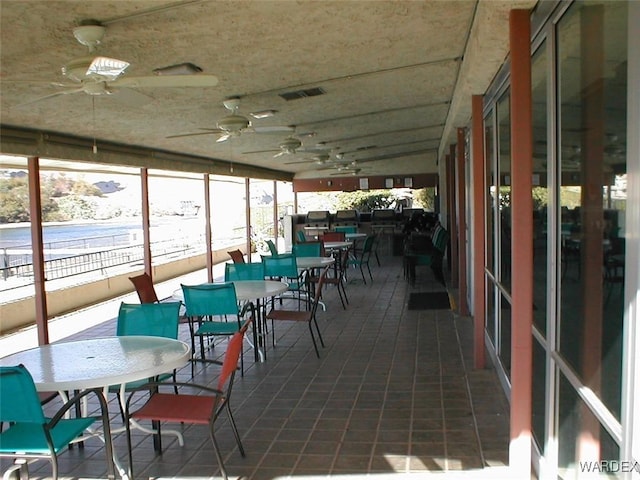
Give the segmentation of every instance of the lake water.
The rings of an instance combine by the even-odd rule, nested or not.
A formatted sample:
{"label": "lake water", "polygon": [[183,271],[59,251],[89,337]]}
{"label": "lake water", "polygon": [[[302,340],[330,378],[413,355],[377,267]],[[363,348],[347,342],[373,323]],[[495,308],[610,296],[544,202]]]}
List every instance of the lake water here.
{"label": "lake water", "polygon": [[[96,247],[112,245],[112,237],[116,236],[124,239],[128,237],[132,232],[141,231],[141,224],[132,222],[130,223],[81,224],[57,225],[49,225],[43,226],[43,240],[46,244],[50,243],[67,241],[75,239],[93,239],[87,247]],[[6,248],[29,247],[31,243],[31,234],[29,226],[19,226],[21,227],[0,228],[0,248]]]}
{"label": "lake water", "polygon": [[[76,223],[47,225],[43,225],[43,241],[46,248],[94,248],[127,245],[133,243],[142,244],[142,227],[139,219],[130,221],[94,223]],[[169,217],[154,219],[151,224],[150,229],[152,242],[183,238],[196,238],[204,235],[204,220],[200,217]],[[0,249],[9,248],[20,248],[29,249],[31,244],[31,234],[29,225],[23,224],[19,226],[9,225],[0,225]],[[213,226],[213,236],[215,241],[224,243],[233,242],[244,235],[243,231],[223,231]]]}

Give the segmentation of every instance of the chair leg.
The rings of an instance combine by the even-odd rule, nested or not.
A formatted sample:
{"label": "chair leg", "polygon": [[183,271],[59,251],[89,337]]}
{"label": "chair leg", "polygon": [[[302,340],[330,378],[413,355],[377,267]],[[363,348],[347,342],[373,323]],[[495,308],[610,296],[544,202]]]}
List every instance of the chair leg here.
{"label": "chair leg", "polygon": [[239,450],[242,457],[246,456],[244,448],[242,444],[241,440],[229,403],[228,404],[228,400],[225,405],[227,412],[230,424]]}
{"label": "chair leg", "polygon": [[311,322],[309,322],[308,325],[310,333],[314,347],[317,358],[320,358],[320,356],[316,340],[313,332],[313,328]]}
{"label": "chair leg", "polygon": [[361,262],[359,266],[361,274],[363,281],[363,282],[366,286],[366,281],[363,269],[363,266]]}
{"label": "chair leg", "polygon": [[346,306],[345,301],[343,298],[343,294],[341,290],[341,282],[340,280],[337,284],[337,288],[339,295],[343,308],[344,309],[346,310]]}
{"label": "chair leg", "polygon": [[319,327],[317,321],[314,316],[313,320],[318,336],[318,337],[323,348],[325,347],[325,346]]}
{"label": "chair leg", "polygon": [[370,268],[368,261],[367,263],[367,267],[370,278],[373,283],[373,279]]}
{"label": "chair leg", "polygon": [[220,452],[219,446],[218,444],[212,428],[210,431],[210,437],[212,441],[214,448],[214,452],[220,468],[222,477],[226,480],[228,480],[228,476],[225,468],[222,456]]}

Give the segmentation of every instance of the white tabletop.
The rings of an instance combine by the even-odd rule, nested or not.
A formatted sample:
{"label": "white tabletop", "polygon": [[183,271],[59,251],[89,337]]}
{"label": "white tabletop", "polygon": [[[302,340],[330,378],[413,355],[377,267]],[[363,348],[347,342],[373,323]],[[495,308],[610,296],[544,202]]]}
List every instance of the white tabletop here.
{"label": "white tabletop", "polygon": [[355,240],[364,238],[368,235],[365,233],[347,233],[346,232],[345,237],[347,240]]}
{"label": "white tabletop", "polygon": [[[288,290],[288,285],[287,283],[275,280],[252,280],[250,281],[235,281],[233,282],[236,292],[236,298],[241,301],[251,300],[272,297],[280,294]],[[183,291],[179,289],[174,291],[172,297],[177,300],[184,301]]]}
{"label": "white tabletop", "polygon": [[0,365],[5,366],[23,364],[29,371],[33,378],[38,391],[51,391],[80,390],[121,384],[150,378],[183,366],[190,360],[190,347],[182,341],[161,337],[137,336],[119,336],[55,343],[41,346],[13,354],[0,359]]}
{"label": "white tabletop", "polygon": [[318,268],[333,264],[335,261],[335,259],[331,257],[297,257],[296,262],[299,269],[303,269]]}
{"label": "white tabletop", "polygon": [[250,300],[275,296],[280,294],[288,290],[288,284],[280,281],[264,280],[265,281],[256,280],[254,281],[233,281],[236,291],[236,296],[238,300]]}
{"label": "white tabletop", "polygon": [[329,230],[329,227],[327,226],[306,226],[302,229],[309,231],[318,231]]}
{"label": "white tabletop", "polygon": [[335,249],[339,249],[348,248],[352,246],[353,245],[353,241],[328,241],[323,243],[324,248],[328,250]]}

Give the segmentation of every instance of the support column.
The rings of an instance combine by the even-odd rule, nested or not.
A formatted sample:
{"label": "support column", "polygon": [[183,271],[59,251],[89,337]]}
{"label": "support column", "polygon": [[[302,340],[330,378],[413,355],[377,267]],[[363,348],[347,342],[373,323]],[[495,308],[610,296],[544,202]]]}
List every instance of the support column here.
{"label": "support column", "polygon": [[274,237],[273,239],[275,244],[278,245],[279,229],[278,201],[277,188],[277,181],[273,180],[273,199],[274,203],[273,214],[273,225]]}
{"label": "support column", "polygon": [[245,179],[245,210],[246,242],[246,248],[248,261],[251,262],[252,261],[251,242],[251,229],[250,206],[250,180],[247,176]]}
{"label": "support column", "polygon": [[49,344],[48,319],[45,284],[46,279],[45,274],[44,251],[42,225],[42,212],[39,161],[39,157],[28,157],[27,161],[28,165],[28,175],[29,205],[32,251],[32,258],[35,293],[35,309],[38,340],[39,345]]}
{"label": "support column", "polygon": [[510,11],[509,26],[511,81],[511,159],[512,193],[511,203],[512,213],[512,268],[511,371],[511,396],[509,465],[520,478],[529,478],[531,473],[532,434],[531,430],[532,394],[533,254],[533,205],[531,192],[532,184],[532,126],[530,20],[530,11],[519,9]]}
{"label": "support column", "polygon": [[475,94],[472,98],[472,137],[471,141],[472,155],[471,177],[472,181],[472,223],[471,230],[473,258],[473,290],[474,294],[473,303],[474,333],[474,368],[481,369],[485,367],[485,338],[484,334],[485,316],[485,281],[484,264],[486,243],[485,242],[485,193],[488,188],[485,184],[486,177],[484,168],[485,162],[484,130],[483,111],[483,96]]}
{"label": "support column", "polygon": [[151,249],[150,245],[151,241],[150,236],[150,215],[149,198],[148,175],[148,168],[140,168],[141,188],[141,204],[142,224],[143,246],[143,254],[144,270],[153,280]]}
{"label": "support column", "polygon": [[449,250],[448,255],[451,278],[451,285],[454,289],[458,287],[458,259],[457,255],[458,249],[456,208],[455,179],[455,145],[450,145],[450,154],[446,156],[446,174],[447,196],[447,204],[448,218],[447,227],[449,231]]}
{"label": "support column", "polygon": [[206,251],[206,263],[208,282],[212,283],[214,279],[213,274],[213,256],[212,239],[211,216],[210,185],[210,181],[209,174],[204,174],[203,178],[204,186],[205,233]]}
{"label": "support column", "polygon": [[458,226],[457,230],[458,246],[458,304],[458,313],[464,316],[468,316],[469,312],[467,296],[467,281],[466,228],[466,201],[465,156],[465,136],[466,130],[463,128],[457,128],[456,176],[457,222]]}

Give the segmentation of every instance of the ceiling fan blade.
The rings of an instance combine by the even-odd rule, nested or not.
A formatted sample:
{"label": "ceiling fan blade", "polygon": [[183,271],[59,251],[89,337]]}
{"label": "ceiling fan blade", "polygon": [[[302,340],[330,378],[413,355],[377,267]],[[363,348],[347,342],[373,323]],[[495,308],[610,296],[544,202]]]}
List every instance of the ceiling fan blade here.
{"label": "ceiling fan blade", "polygon": [[278,149],[268,149],[270,150],[252,151],[246,152],[242,152],[242,154],[252,154],[267,153],[280,152],[280,150]]}
{"label": "ceiling fan blade", "polygon": [[13,108],[17,108],[28,105],[55,97],[59,96],[83,92],[83,88],[75,88],[61,91],[34,99],[14,106]]}
{"label": "ceiling fan blade", "polygon": [[284,165],[295,164],[315,163],[318,163],[314,160],[304,160],[302,161],[284,162]]}
{"label": "ceiling fan blade", "polygon": [[164,75],[152,76],[130,77],[122,77],[110,82],[111,86],[137,87],[141,88],[170,87],[176,88],[203,87],[215,87],[218,83],[218,79],[215,75],[197,74],[191,75]]}
{"label": "ceiling fan blade", "polygon": [[223,142],[229,139],[232,135],[230,133],[226,133],[222,135],[216,140],[216,144],[217,143]]}
{"label": "ceiling fan blade", "polygon": [[222,133],[223,132],[219,129],[209,129],[203,128],[204,132],[198,132],[183,134],[173,135],[165,137],[166,138],[176,138],[192,136],[205,135]]}
{"label": "ceiling fan blade", "polygon": [[273,133],[294,132],[296,127],[288,126],[284,126],[253,126],[246,129],[248,131],[255,133],[266,134]]}
{"label": "ceiling fan blade", "polygon": [[277,158],[286,155],[290,154],[290,152],[282,151],[272,156],[275,158]]}
{"label": "ceiling fan blade", "polygon": [[132,107],[141,107],[148,104],[154,100],[154,98],[132,89],[126,88],[119,88],[113,92],[113,97],[120,102]]}

